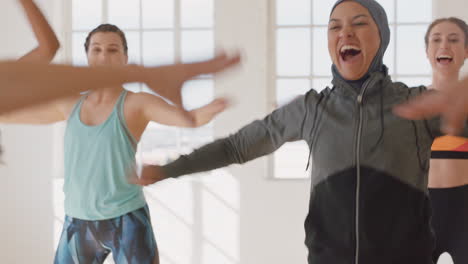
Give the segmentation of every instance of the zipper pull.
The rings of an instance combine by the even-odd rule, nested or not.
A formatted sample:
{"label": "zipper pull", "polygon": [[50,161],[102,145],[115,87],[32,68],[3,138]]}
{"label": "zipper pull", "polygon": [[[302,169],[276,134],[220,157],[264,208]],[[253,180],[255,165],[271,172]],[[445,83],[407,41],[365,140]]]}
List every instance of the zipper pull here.
{"label": "zipper pull", "polygon": [[361,105],[363,100],[363,96],[361,93],[359,96],[358,94],[357,101],[360,106]]}

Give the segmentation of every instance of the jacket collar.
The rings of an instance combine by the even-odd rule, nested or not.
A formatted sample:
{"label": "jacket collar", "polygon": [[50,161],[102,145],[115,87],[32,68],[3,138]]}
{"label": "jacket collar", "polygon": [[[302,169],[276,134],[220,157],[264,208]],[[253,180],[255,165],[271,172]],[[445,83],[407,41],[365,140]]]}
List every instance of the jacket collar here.
{"label": "jacket collar", "polygon": [[384,87],[388,87],[388,83],[392,82],[390,77],[388,74],[388,70],[384,65],[384,71],[380,72],[380,71],[370,73],[370,74],[366,81],[364,82],[362,87],[358,88],[354,87],[343,79],[341,78],[333,78],[332,82],[334,90],[340,94],[351,98],[355,98],[359,96],[365,86],[367,87],[363,95],[365,97],[373,96],[383,91]]}

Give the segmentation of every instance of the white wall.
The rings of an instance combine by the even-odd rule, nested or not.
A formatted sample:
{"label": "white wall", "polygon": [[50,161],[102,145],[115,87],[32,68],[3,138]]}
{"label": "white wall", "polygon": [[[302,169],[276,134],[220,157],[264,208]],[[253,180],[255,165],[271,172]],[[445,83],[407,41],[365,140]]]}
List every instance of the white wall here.
{"label": "white wall", "polygon": [[442,0],[436,0],[434,6],[433,12],[435,18],[442,17],[455,16],[467,20],[468,18],[468,14],[467,10],[468,6],[468,2],[464,0],[448,0],[450,1]]}
{"label": "white wall", "polygon": [[[267,174],[267,158],[262,158],[242,166],[233,166],[228,170],[239,179],[240,193],[240,263],[244,264],[265,263],[306,263],[306,250],[304,244],[303,222],[307,211],[310,184],[308,180],[286,181],[275,181],[267,178],[272,176]],[[268,53],[269,38],[268,33],[268,0],[239,0],[235,1],[217,1],[217,22],[216,35],[222,46],[241,48],[245,58],[242,70],[234,77],[225,82],[220,83],[217,93],[233,95],[237,104],[234,108],[221,116],[215,124],[216,134],[223,135],[233,132],[254,119],[261,118],[269,111],[268,91],[267,74],[269,58]]]}
{"label": "white wall", "polygon": [[[4,160],[6,164],[0,167],[1,182],[0,187],[0,235],[0,263],[51,263],[53,258],[52,239],[52,229],[53,217],[51,177],[53,170],[53,138],[54,128],[50,126],[43,127],[27,126],[11,126],[1,125],[2,143],[5,150]],[[2,46],[0,50],[0,59],[8,58],[12,59],[17,58],[34,47],[35,43],[33,36],[16,0],[2,0],[0,4],[0,34],[2,38]],[[54,10],[53,0],[43,0],[38,2],[46,11],[49,16]]]}

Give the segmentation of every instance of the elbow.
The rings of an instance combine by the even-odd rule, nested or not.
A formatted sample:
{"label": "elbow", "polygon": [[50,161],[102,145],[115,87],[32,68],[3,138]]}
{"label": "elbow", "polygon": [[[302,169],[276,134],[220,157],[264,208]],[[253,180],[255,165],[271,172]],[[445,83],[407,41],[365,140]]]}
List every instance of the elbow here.
{"label": "elbow", "polygon": [[51,61],[53,60],[57,53],[60,48],[60,43],[57,41],[59,40],[55,40],[43,47],[39,47],[40,53],[41,53],[44,60]]}
{"label": "elbow", "polygon": [[53,57],[54,56],[55,56],[58,51],[59,50],[61,46],[59,41],[57,40],[59,39],[55,39],[50,45],[50,51]]}
{"label": "elbow", "polygon": [[195,128],[201,126],[199,121],[198,121],[196,116],[190,115],[188,121],[188,127],[191,128]]}
{"label": "elbow", "polygon": [[60,43],[57,39],[50,43],[48,48],[47,49],[47,53],[51,61],[54,57],[55,57],[57,53],[60,48]]}

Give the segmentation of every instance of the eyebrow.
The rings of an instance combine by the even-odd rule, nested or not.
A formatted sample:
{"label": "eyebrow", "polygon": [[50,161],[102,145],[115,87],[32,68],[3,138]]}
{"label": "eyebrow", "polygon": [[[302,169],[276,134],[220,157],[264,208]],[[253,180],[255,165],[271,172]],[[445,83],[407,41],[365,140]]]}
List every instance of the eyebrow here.
{"label": "eyebrow", "polygon": [[362,14],[358,15],[354,17],[353,16],[353,20],[357,19],[358,18],[365,17],[369,17],[365,14]]}
{"label": "eyebrow", "polygon": [[[91,46],[96,45],[100,45],[100,43],[98,42],[93,42],[92,41]],[[114,46],[119,47],[119,45],[114,43],[108,45],[110,46]]]}
{"label": "eyebrow", "polygon": [[[351,19],[354,20],[362,17],[366,17],[367,19],[368,15],[364,14],[360,14],[355,16]],[[329,23],[334,22],[338,22],[341,20],[339,19],[331,18],[329,22]]]}
{"label": "eyebrow", "polygon": [[[459,36],[459,34],[457,33],[451,33],[447,36]],[[431,34],[431,36],[439,36],[442,34],[440,33],[435,33]]]}

